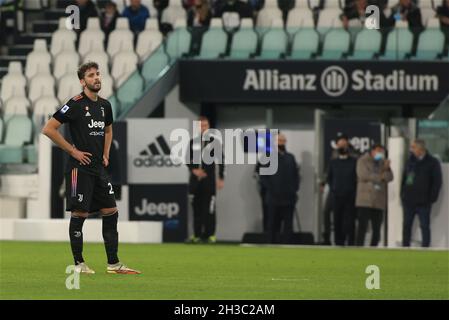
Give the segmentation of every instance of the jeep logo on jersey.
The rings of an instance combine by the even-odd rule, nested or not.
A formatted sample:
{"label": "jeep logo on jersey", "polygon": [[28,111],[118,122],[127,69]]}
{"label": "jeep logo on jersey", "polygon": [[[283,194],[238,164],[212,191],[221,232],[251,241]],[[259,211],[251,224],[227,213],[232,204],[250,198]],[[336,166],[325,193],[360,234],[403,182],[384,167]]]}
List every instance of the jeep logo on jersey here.
{"label": "jeep logo on jersey", "polygon": [[88,127],[92,129],[93,128],[97,128],[104,129],[105,125],[105,122],[103,121],[94,121],[92,118],[91,121],[88,125]]}
{"label": "jeep logo on jersey", "polygon": [[153,216],[157,215],[169,218],[170,219],[179,215],[180,209],[179,204],[174,202],[168,203],[161,202],[159,203],[149,202],[147,199],[143,198],[140,206],[134,206],[134,212],[138,215],[142,216],[146,214]]}
{"label": "jeep logo on jersey", "polygon": [[165,139],[161,134],[156,139],[156,141],[149,144],[145,149],[141,151],[138,157],[133,160],[134,167],[178,167],[182,164],[174,164],[170,157],[171,150]]}

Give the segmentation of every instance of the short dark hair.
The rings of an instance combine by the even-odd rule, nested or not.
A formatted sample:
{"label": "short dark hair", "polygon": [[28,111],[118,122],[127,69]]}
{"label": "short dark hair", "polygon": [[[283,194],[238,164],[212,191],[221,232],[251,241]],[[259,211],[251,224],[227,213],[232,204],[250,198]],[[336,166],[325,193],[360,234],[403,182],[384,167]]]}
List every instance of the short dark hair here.
{"label": "short dark hair", "polygon": [[79,66],[77,73],[79,80],[81,80],[84,78],[85,74],[89,69],[94,68],[98,70],[99,68],[98,64],[95,62],[89,61]]}
{"label": "short dark hair", "polygon": [[382,144],[378,143],[374,143],[371,148],[371,152],[372,151],[376,149],[380,148],[384,150],[386,150],[384,146]]}

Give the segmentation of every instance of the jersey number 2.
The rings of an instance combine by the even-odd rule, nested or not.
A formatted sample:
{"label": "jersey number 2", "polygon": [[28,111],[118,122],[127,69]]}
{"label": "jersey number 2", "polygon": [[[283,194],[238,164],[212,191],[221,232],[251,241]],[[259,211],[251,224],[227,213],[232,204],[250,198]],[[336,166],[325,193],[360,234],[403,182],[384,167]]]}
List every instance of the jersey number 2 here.
{"label": "jersey number 2", "polygon": [[110,186],[109,194],[114,194],[113,188],[111,183],[108,183],[109,188]]}

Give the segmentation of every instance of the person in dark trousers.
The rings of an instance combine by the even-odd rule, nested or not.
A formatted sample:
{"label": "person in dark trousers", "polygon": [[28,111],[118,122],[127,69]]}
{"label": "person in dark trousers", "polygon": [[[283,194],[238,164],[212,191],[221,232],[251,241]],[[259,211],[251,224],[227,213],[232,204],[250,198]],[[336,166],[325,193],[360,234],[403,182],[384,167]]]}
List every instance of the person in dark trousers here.
{"label": "person in dark trousers", "polygon": [[422,236],[422,247],[429,247],[431,242],[430,217],[432,204],[436,202],[442,185],[442,175],[441,166],[438,160],[431,155],[426,149],[424,141],[416,139],[411,145],[411,153],[404,170],[402,182],[401,195],[404,210],[403,231],[403,247],[410,247],[411,233],[412,227],[415,215],[418,214]]}
{"label": "person in dark trousers", "polygon": [[116,3],[115,3],[111,1],[107,2],[105,6],[105,10],[102,15],[101,18],[101,28],[104,32],[107,39],[109,35],[115,28],[117,19],[120,15],[117,9]]}
{"label": "person in dark trousers", "polygon": [[391,8],[391,13],[389,19],[388,17],[390,27],[394,27],[397,20],[407,21],[409,26],[410,31],[411,31],[415,34],[417,34],[423,30],[421,11],[419,7],[411,0],[399,0],[398,4]]}
{"label": "person in dark trousers", "polygon": [[[323,213],[324,223],[323,240],[322,245],[331,245],[331,218],[331,214],[333,211],[332,201],[333,197],[331,187],[325,200],[324,203]],[[339,156],[339,149],[347,149],[351,158],[358,159],[359,155],[358,151],[352,146],[347,135],[342,132],[338,132],[335,142],[335,146],[332,152],[331,159],[337,159]],[[320,186],[321,193],[323,193],[325,188],[326,182],[323,182]],[[327,178],[324,180],[327,181]]]}
{"label": "person in dark trousers", "polygon": [[75,31],[81,32],[85,30],[87,26],[87,22],[88,18],[94,17],[98,17],[98,12],[96,7],[92,0],[76,0],[76,4],[78,7],[80,11],[80,29]]}
{"label": "person in dark trousers", "polygon": [[[206,132],[210,127],[209,120],[205,117],[200,117],[201,132],[201,136],[190,140],[190,159],[188,166],[190,171],[189,188],[189,193],[192,197],[193,215],[194,234],[188,241],[192,243],[199,243],[202,239],[210,243],[216,243],[216,238],[215,234],[216,226],[216,191],[224,188],[224,155],[222,145],[220,141],[214,137],[206,137]],[[218,154],[210,150],[214,145],[218,145],[222,150],[221,155],[221,159],[218,159]],[[203,158],[205,154],[215,158],[211,164],[206,164]],[[195,159],[195,150],[200,150],[202,157],[199,159]],[[216,171],[218,165],[218,180]]]}
{"label": "person in dark trousers", "polygon": [[377,246],[380,240],[380,233],[383,217],[383,213],[386,208],[387,190],[387,184],[393,180],[393,174],[390,167],[390,160],[385,159],[386,150],[381,144],[374,144],[369,152],[359,158],[357,162],[357,185],[356,206],[358,209],[358,226],[356,238],[356,244],[363,247],[368,224],[371,220],[372,233],[371,246]]}
{"label": "person in dark trousers", "polygon": [[300,179],[299,172],[299,168],[294,155],[286,151],[286,138],[283,134],[279,134],[277,138],[278,164],[278,169],[275,174],[267,176],[267,198],[269,222],[268,223],[268,233],[271,243],[291,243],[293,232],[293,216],[296,203],[298,199],[297,193],[299,190]]}
{"label": "person in dark trousers", "polygon": [[258,185],[258,191],[261,198],[262,206],[262,223],[263,231],[264,233],[268,232],[268,215],[267,194],[267,176],[265,175],[261,175],[260,173],[260,169],[265,166],[263,165],[259,162],[257,162],[255,169],[254,175],[257,181]]}
{"label": "person in dark trousers", "polygon": [[344,146],[338,148],[338,157],[331,160],[327,179],[332,197],[332,207],[334,214],[334,230],[335,244],[340,246],[349,245],[354,245],[355,229],[355,201],[357,181],[356,167],[357,161],[354,157],[350,156],[348,145],[346,137],[341,137],[339,141],[345,140]]}

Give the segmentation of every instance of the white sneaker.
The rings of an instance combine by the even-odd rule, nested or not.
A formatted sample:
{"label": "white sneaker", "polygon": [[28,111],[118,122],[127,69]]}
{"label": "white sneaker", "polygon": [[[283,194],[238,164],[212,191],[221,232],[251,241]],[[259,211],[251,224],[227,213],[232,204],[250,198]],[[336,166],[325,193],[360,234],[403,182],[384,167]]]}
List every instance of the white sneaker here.
{"label": "white sneaker", "polygon": [[95,274],[95,271],[91,269],[83,262],[75,266],[75,272],[87,274]]}
{"label": "white sneaker", "polygon": [[132,269],[123,264],[119,262],[119,263],[111,265],[108,265],[107,269],[107,273],[114,274],[141,274],[141,272],[137,270]]}

